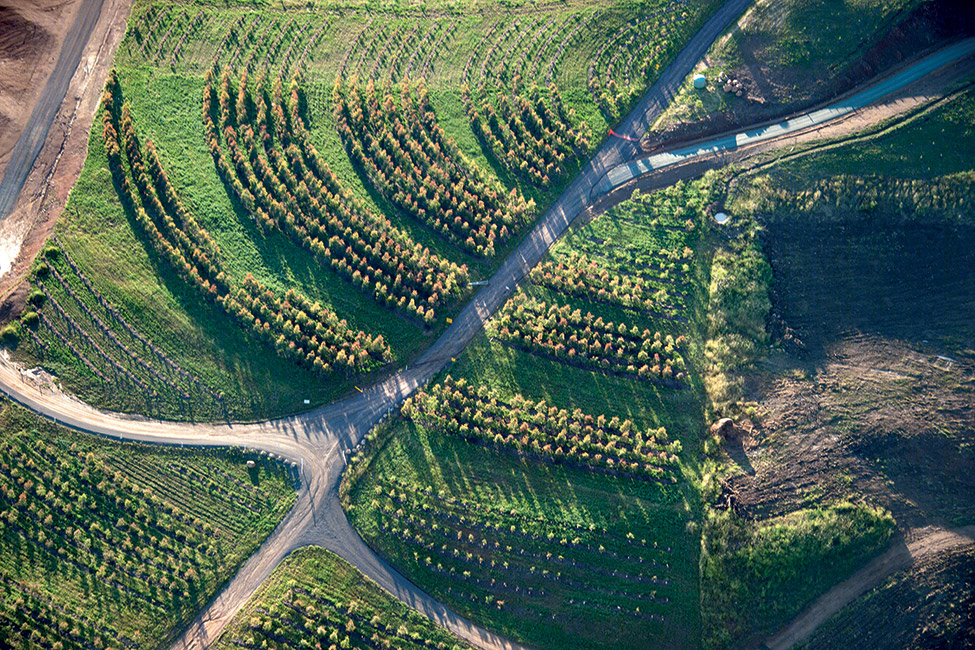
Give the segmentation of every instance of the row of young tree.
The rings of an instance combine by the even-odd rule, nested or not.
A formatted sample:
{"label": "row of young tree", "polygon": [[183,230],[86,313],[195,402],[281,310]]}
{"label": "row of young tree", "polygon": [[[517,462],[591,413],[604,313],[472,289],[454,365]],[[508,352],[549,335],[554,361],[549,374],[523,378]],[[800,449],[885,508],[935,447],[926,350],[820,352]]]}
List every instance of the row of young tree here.
{"label": "row of young tree", "polygon": [[363,168],[376,190],[402,211],[428,225],[444,237],[457,243],[472,253],[489,257],[523,225],[534,211],[534,200],[525,200],[514,187],[508,194],[494,181],[490,181],[475,165],[465,161],[453,140],[447,137],[438,123],[422,80],[413,88],[408,81],[401,82],[398,102],[391,93],[381,97],[371,79],[362,87],[354,75],[347,83],[337,77],[333,93],[339,131],[352,160]]}
{"label": "row of young tree", "polygon": [[[462,83],[462,96],[468,117],[475,133],[496,158],[511,171],[533,184],[545,186],[565,175],[566,161],[590,149],[592,136],[587,124],[576,119],[573,111],[565,109],[558,86],[550,82],[545,97],[536,84],[524,89],[523,76],[527,70],[537,70],[543,55],[552,44],[557,20],[554,16],[542,27],[535,29],[542,19],[537,20],[526,28],[534,32],[530,38],[519,30],[520,23],[517,19],[499,32],[501,22],[496,23],[473,49],[465,67]],[[499,34],[488,48],[487,42],[495,33]]]}
{"label": "row of young tree", "polygon": [[567,606],[590,608],[605,603],[632,607],[625,615],[663,612],[670,600],[666,593],[670,583],[670,551],[641,539],[638,543],[620,545],[597,533],[565,529],[561,522],[536,514],[528,523],[509,513],[479,512],[467,514],[394,478],[381,481],[370,494],[369,513],[388,543],[413,560],[409,563],[419,570],[435,574],[438,583],[443,577],[468,584],[482,603],[494,604],[502,610],[510,601],[515,607],[559,595],[556,612]]}
{"label": "row of young tree", "polygon": [[339,600],[333,589],[309,585],[307,580],[291,580],[287,591],[280,600],[258,608],[250,615],[245,629],[235,630],[231,642],[235,647],[252,648],[301,648],[379,650],[392,647],[408,650],[462,650],[460,645],[447,646],[443,640],[447,633],[425,629],[427,625],[407,627],[403,618],[376,604],[359,599]]}
{"label": "row of young tree", "polygon": [[[297,79],[286,94],[279,79],[271,88],[261,79],[252,93],[245,76],[238,81],[235,93],[229,70],[224,69],[219,93],[211,86],[212,74],[208,72],[203,107],[208,145],[222,177],[243,205],[263,228],[277,228],[314,255],[321,264],[326,264],[381,302],[401,309],[429,323],[435,319],[435,311],[467,290],[468,270],[430,253],[387,219],[377,216],[350,195],[310,143],[299,106],[303,103]],[[212,114],[219,105],[219,130]],[[228,150],[221,147],[221,134]]]}
{"label": "row of young tree", "polygon": [[[88,302],[93,302],[103,310],[103,314],[108,321],[117,325],[132,341],[139,351],[139,355],[132,351],[142,362],[148,363],[142,356],[148,355],[160,363],[179,380],[193,387],[194,391],[198,391],[206,394],[218,402],[224,399],[223,394],[212,390],[196,375],[186,370],[166,353],[128,322],[116,306],[95,288],[85,272],[79,267],[71,256],[55,236],[53,240],[56,248],[50,248],[44,252],[50,260],[36,269],[43,276],[43,267],[49,267],[50,272],[65,291],[70,293],[83,311],[94,313]],[[57,260],[64,260],[69,270],[64,272],[80,281],[82,288],[77,291],[71,288],[73,284],[57,268]]]}
{"label": "row of young tree", "polygon": [[137,222],[158,254],[170,264],[181,278],[285,357],[324,374],[336,370],[369,370],[389,360],[390,352],[381,335],[374,337],[353,329],[332,311],[292,290],[281,296],[273,293],[249,275],[239,284],[225,272],[219,260],[219,250],[208,234],[182,204],[162,167],[152,141],[147,143],[144,156],[136,132],[128,104],[123,104],[118,83],[114,76],[109,81],[103,101],[103,128],[106,150],[114,179],[123,200],[131,209]]}
{"label": "row of young tree", "polygon": [[559,292],[563,294],[613,305],[636,311],[647,312],[661,309],[650,295],[650,290],[638,276],[630,276],[611,272],[596,261],[589,259],[584,253],[572,252],[557,260],[548,260],[536,266],[531,272],[529,277],[533,283]]}
{"label": "row of young tree", "polygon": [[[638,537],[624,525],[623,529],[592,523],[585,524],[572,519],[550,518],[540,515],[534,507],[511,508],[503,502],[484,502],[471,498],[456,497],[396,475],[382,476],[371,494],[377,498],[383,495],[416,516],[442,517],[466,529],[477,531],[489,531],[535,541],[544,539],[557,544],[567,551],[573,549],[602,555],[621,562],[634,562],[651,566],[669,566],[672,549],[656,541]],[[524,548],[523,557],[553,559],[548,550]],[[578,566],[576,558],[570,552],[563,558],[569,566]]]}
{"label": "row of young tree", "polygon": [[641,330],[635,325],[629,327],[624,323],[615,324],[567,305],[550,304],[518,292],[506,305],[499,315],[488,324],[489,336],[534,352],[551,355],[557,358],[598,368],[637,375],[641,378],[682,381],[685,376],[685,363],[679,351],[684,344],[684,337],[663,336],[660,332],[651,333],[648,329]]}
{"label": "row of young tree", "polygon": [[676,32],[688,21],[689,13],[683,6],[683,2],[676,1],[630,21],[604,42],[590,60],[587,77],[589,91],[607,119],[612,122],[622,115],[646,85],[649,77],[658,72],[664,55],[671,50]]}
{"label": "row of young tree", "polygon": [[[585,592],[590,600],[570,598],[566,604],[589,611],[612,602],[619,616],[619,603],[625,601],[641,603],[636,609],[628,609],[625,615],[663,620],[661,614],[646,612],[649,605],[658,611],[670,603],[670,598],[659,593],[661,587],[667,585],[669,580],[655,576],[646,579],[639,573],[631,574],[616,568],[611,585],[602,580],[594,585],[593,576],[602,573],[595,562],[576,561],[570,566],[564,557],[552,555],[552,551],[529,553],[521,540],[503,546],[498,535],[476,536],[465,529],[459,529],[407,513],[388,501],[373,500],[380,530],[407,548],[419,549],[417,562],[424,570],[452,580],[464,582],[476,592],[482,592],[476,600],[503,610],[509,601],[523,599],[536,602],[550,598],[558,591]],[[517,560],[509,554],[517,547]]]}
{"label": "row of young tree", "polygon": [[[208,524],[188,516],[147,488],[136,484],[91,455],[75,454],[68,456],[49,445],[21,439],[0,443],[0,534],[12,543],[11,552],[36,554],[61,567],[66,579],[96,580],[105,596],[120,604],[128,603],[156,615],[170,615],[174,612],[189,612],[204,601],[206,589],[215,583],[221,535]],[[48,630],[34,622],[40,632],[52,633],[72,618],[59,612],[50,619]],[[102,639],[102,644],[124,647],[136,644],[118,639]]]}
{"label": "row of young tree", "polygon": [[571,413],[540,401],[536,404],[517,395],[509,401],[502,400],[498,394],[483,387],[479,389],[461,379],[456,381],[449,376],[442,382],[408,400],[401,410],[406,417],[441,431],[520,452],[534,454],[554,460],[610,469],[622,473],[653,477],[660,480],[675,480],[671,472],[679,466],[680,442],[667,442],[666,432],[663,428],[644,432],[634,431],[630,420],[620,421],[618,416],[608,420],[602,415],[595,418],[578,411]]}

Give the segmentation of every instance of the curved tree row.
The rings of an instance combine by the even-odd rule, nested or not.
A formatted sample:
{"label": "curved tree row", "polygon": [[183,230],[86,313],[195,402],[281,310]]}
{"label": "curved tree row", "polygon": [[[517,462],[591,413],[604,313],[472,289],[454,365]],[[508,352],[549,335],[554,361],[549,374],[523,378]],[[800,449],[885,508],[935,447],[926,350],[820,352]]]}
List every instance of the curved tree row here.
{"label": "curved tree row", "polygon": [[[465,291],[468,280],[467,269],[433,255],[384,218],[378,216],[353,199],[308,141],[308,134],[298,106],[301,102],[297,81],[286,96],[278,82],[271,91],[259,83],[257,93],[250,92],[245,75],[239,82],[235,101],[231,101],[232,81],[225,69],[218,97],[210,84],[205,89],[203,106],[208,145],[221,174],[238,199],[263,228],[280,228],[297,244],[311,252],[322,265],[326,264],[384,304],[396,306],[430,323],[435,319],[435,310]],[[215,100],[219,102],[219,131],[213,117]],[[227,149],[222,149],[220,134]]]}
{"label": "curved tree row", "polygon": [[399,101],[390,94],[381,97],[371,80],[361,87],[354,76],[348,83],[337,78],[334,90],[336,117],[340,133],[352,159],[361,166],[376,189],[401,210],[433,228],[442,235],[478,255],[493,256],[496,245],[504,242],[525,223],[534,208],[534,201],[526,201],[514,188],[508,195],[494,183],[488,182],[472,164],[465,162],[452,139],[447,138],[438,124],[422,81],[413,90],[408,82],[401,83]]}
{"label": "curved tree row", "polygon": [[566,258],[558,261],[549,260],[538,265],[530,272],[530,279],[534,283],[564,294],[582,298],[595,302],[602,302],[637,311],[650,311],[661,308],[650,296],[651,291],[639,276],[628,276],[614,273],[583,254],[573,253]]}
{"label": "curved tree row", "polygon": [[544,186],[566,174],[565,161],[591,148],[591,134],[588,125],[575,119],[574,112],[565,110],[559,89],[552,83],[543,94],[534,83],[525,89],[523,79],[526,69],[537,67],[545,51],[553,45],[556,22],[554,17],[542,26],[540,18],[519,31],[520,21],[514,21],[499,33],[490,47],[486,47],[488,40],[499,30],[500,22],[494,25],[473,50],[465,67],[462,83],[462,96],[471,126],[486,148],[492,151],[496,159],[514,173],[535,185]]}
{"label": "curved tree row", "polygon": [[637,95],[643,90],[650,75],[658,70],[664,55],[671,45],[674,34],[690,17],[680,0],[675,0],[671,4],[633,20],[624,25],[603,44],[590,61],[587,77],[587,84],[591,94],[608,120],[612,121],[620,117]]}
{"label": "curved tree row", "polygon": [[662,336],[660,332],[652,333],[645,328],[642,332],[635,326],[627,327],[625,323],[614,324],[566,305],[547,304],[518,292],[487,328],[491,336],[533,352],[550,355],[588,366],[663,380],[684,380],[685,363],[679,351],[684,342],[682,336],[675,340],[672,335]]}
{"label": "curved tree row", "polygon": [[250,330],[285,357],[323,373],[336,369],[369,370],[389,359],[389,349],[381,336],[373,337],[351,328],[332,311],[291,290],[283,297],[273,293],[249,276],[240,285],[225,273],[219,260],[219,249],[181,203],[162,167],[152,143],[147,143],[144,157],[127,104],[120,107],[121,95],[117,81],[112,77],[105,92],[103,119],[106,150],[116,184],[120,188],[123,202],[129,203],[137,221],[157,253],[171,264],[179,276],[219,306],[242,326]]}

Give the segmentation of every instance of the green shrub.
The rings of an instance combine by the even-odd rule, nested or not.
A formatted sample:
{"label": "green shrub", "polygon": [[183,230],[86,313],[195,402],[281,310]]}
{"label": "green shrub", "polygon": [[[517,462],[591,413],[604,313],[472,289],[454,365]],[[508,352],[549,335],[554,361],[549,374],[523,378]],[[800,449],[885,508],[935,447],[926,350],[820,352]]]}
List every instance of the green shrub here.
{"label": "green shrub", "polygon": [[21,322],[27,327],[32,329],[36,328],[39,323],[39,317],[36,311],[28,311],[23,314],[21,318]]}
{"label": "green shrub", "polygon": [[14,322],[7,325],[0,330],[0,339],[6,347],[16,347],[20,340],[22,334],[18,323]]}
{"label": "green shrub", "polygon": [[39,307],[44,304],[47,298],[46,294],[39,289],[34,288],[30,293],[27,300],[28,303],[34,306]]}

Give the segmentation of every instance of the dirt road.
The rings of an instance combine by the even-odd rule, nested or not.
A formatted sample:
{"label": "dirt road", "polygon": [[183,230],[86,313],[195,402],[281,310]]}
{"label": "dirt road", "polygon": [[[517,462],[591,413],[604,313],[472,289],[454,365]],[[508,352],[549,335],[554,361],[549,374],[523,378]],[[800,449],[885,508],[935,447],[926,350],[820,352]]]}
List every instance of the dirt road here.
{"label": "dirt road", "polygon": [[854,600],[877,586],[894,573],[908,569],[917,561],[961,546],[975,544],[975,525],[952,531],[939,529],[922,531],[913,541],[906,543],[902,540],[887,552],[874,560],[847,580],[833,588],[814,602],[811,606],[775,635],[767,640],[761,647],[770,650],[786,650],[811,637],[814,631],[824,622]]}
{"label": "dirt road", "polygon": [[46,140],[56,114],[60,108],[71,80],[79,66],[82,52],[101,13],[103,0],[82,0],[76,19],[66,36],[57,62],[13,150],[0,186],[0,220],[4,219],[12,210],[31,169]]}

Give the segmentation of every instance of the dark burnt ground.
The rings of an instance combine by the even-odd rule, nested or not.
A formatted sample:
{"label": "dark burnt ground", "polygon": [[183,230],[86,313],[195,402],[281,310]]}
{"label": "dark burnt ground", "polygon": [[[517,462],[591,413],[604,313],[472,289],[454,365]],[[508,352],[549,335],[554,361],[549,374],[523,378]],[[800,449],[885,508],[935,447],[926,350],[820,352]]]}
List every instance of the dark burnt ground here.
{"label": "dark burnt ground", "polygon": [[934,650],[975,648],[975,546],[966,546],[943,554],[921,559],[908,571],[896,575],[823,625],[803,647],[809,650],[828,650],[853,647],[863,649],[912,648],[916,650]]}
{"label": "dark burnt ground", "polygon": [[962,225],[942,226],[897,223],[893,226],[885,214],[856,214],[846,219],[824,222],[801,218],[769,219],[763,244],[774,272],[774,310],[802,339],[813,358],[821,357],[828,342],[843,338],[847,332],[863,332],[891,339],[937,344],[945,355],[975,356],[975,227]]}

